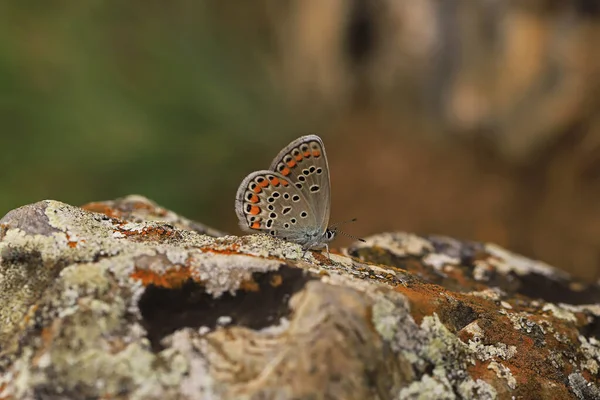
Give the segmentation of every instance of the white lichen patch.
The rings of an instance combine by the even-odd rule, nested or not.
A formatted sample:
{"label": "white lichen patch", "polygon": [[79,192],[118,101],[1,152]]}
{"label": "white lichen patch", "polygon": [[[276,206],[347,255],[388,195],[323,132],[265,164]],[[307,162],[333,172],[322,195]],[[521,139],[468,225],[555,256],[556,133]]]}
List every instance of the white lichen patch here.
{"label": "white lichen patch", "polygon": [[544,326],[535,322],[530,319],[532,315],[526,312],[511,312],[506,314],[510,321],[512,322],[514,329],[519,330],[527,334],[532,334],[535,330],[539,329],[540,333],[544,334],[552,329],[550,325]]}
{"label": "white lichen patch", "polygon": [[381,337],[385,340],[391,343],[395,341],[402,317],[399,314],[398,305],[386,298],[382,297],[373,304],[372,311],[373,315],[372,318],[375,328]]}
{"label": "white lichen patch", "polygon": [[547,312],[551,312],[553,316],[562,320],[573,322],[577,322],[577,317],[573,313],[562,307],[551,303],[547,303],[542,307],[542,311]]}
{"label": "white lichen patch", "polygon": [[217,297],[226,292],[233,292],[238,289],[240,285],[243,281],[250,280],[254,272],[262,272],[275,271],[281,266],[281,262],[276,260],[267,260],[251,256],[236,254],[202,253],[197,252],[191,254],[188,261],[191,267],[190,274],[197,281],[202,281],[205,287],[207,293]]}
{"label": "white lichen patch", "polygon": [[585,358],[581,362],[581,368],[589,370],[593,375],[598,375],[600,370],[599,366],[600,362],[600,341],[594,337],[586,338],[585,336],[579,335],[578,339],[579,339],[581,350]]}
{"label": "white lichen patch", "polygon": [[494,345],[484,345],[480,343],[473,341],[469,341],[469,347],[480,361],[486,361],[492,359],[497,359],[508,360],[516,355],[517,349],[515,346],[509,346],[501,342],[499,342]]}
{"label": "white lichen patch", "polygon": [[493,370],[496,374],[497,377],[505,380],[509,388],[514,390],[517,386],[517,382],[510,369],[502,364],[494,361],[491,361],[488,365],[488,369]]}
{"label": "white lichen patch", "polygon": [[504,308],[506,309],[510,309],[514,308],[510,305],[511,304],[505,301],[500,301],[500,305]]}
{"label": "white lichen patch", "polygon": [[388,251],[400,257],[412,255],[415,256],[421,255],[425,253],[434,251],[432,244],[427,240],[416,235],[402,232],[393,232],[389,233],[383,233],[365,238],[365,242],[360,242],[355,245],[356,248],[366,248],[377,247]]}
{"label": "white lichen patch", "polygon": [[600,304],[590,304],[576,305],[561,303],[559,303],[559,306],[564,309],[570,311],[574,313],[587,313],[591,314],[596,317],[600,317]]}
{"label": "white lichen patch", "polygon": [[402,389],[398,395],[398,400],[426,400],[430,399],[443,400],[455,400],[456,396],[452,390],[452,386],[446,376],[442,373],[438,373],[433,376],[425,375],[418,381],[413,382],[408,386]]}
{"label": "white lichen patch", "polygon": [[464,399],[491,400],[495,400],[497,397],[497,391],[491,385],[484,381],[480,379],[475,380],[471,379],[467,379],[458,385],[458,394]]}
{"label": "white lichen patch", "polygon": [[500,301],[502,297],[506,296],[506,293],[502,289],[495,287],[490,288],[479,291],[475,291],[469,292],[466,294],[473,296],[493,301]]}
{"label": "white lichen patch", "polygon": [[430,253],[423,258],[423,262],[427,265],[432,267],[438,271],[443,271],[443,268],[447,266],[453,266],[461,264],[458,258],[451,257],[445,254],[441,253]]}
{"label": "white lichen patch", "polygon": [[484,333],[477,321],[474,321],[469,324],[465,326],[462,330],[467,333],[471,335],[474,339],[479,341],[483,336]]}
{"label": "white lichen patch", "polygon": [[587,381],[583,375],[579,373],[571,373],[568,377],[569,384],[573,392],[574,392],[578,399],[582,400],[595,399],[600,399],[600,387],[591,382]]}
{"label": "white lichen patch", "polygon": [[494,266],[498,272],[505,274],[512,272],[520,276],[535,273],[551,278],[563,278],[568,279],[571,277],[565,272],[557,269],[541,261],[533,260],[516,254],[494,244],[488,243],[484,246],[488,253],[492,256],[486,260],[489,264]]}
{"label": "white lichen patch", "polygon": [[302,259],[303,255],[309,256],[309,252],[305,252],[300,245],[282,240],[265,234],[257,234],[244,236],[240,238],[233,236],[226,236],[216,239],[210,247],[217,251],[231,251],[233,244],[237,252],[258,257],[265,258],[271,257],[275,258],[297,260]]}
{"label": "white lichen patch", "polygon": [[474,262],[473,272],[472,272],[474,280],[481,282],[485,282],[489,281],[490,277],[492,274],[492,269],[488,263],[482,260],[478,260]]}
{"label": "white lichen patch", "polygon": [[422,356],[426,359],[431,361],[437,366],[443,366],[447,371],[456,370],[464,370],[466,363],[470,361],[470,351],[468,346],[460,340],[441,322],[436,312],[431,316],[424,317],[420,326],[428,342],[420,351]]}
{"label": "white lichen patch", "polygon": [[163,341],[170,351],[175,353],[184,357],[186,365],[186,373],[179,385],[180,389],[180,393],[190,400],[213,399],[217,398],[214,392],[214,382],[210,374],[206,360],[199,350],[198,346],[199,338],[197,333],[187,327],[175,332],[171,335],[167,337]]}
{"label": "white lichen patch", "polygon": [[499,342],[494,345],[484,345],[483,341],[485,333],[478,324],[476,320],[465,327],[463,331],[468,332],[472,336],[468,341],[467,345],[473,356],[481,361],[500,359],[507,360],[511,358],[516,354],[517,348],[514,346],[509,346],[501,342]]}

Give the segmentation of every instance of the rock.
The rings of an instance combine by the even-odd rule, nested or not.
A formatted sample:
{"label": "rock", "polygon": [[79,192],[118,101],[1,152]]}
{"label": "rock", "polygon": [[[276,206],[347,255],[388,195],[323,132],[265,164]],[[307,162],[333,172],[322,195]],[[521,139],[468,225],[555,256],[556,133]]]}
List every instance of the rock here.
{"label": "rock", "polygon": [[93,203],[81,208],[47,200],[11,211],[0,222],[0,399],[286,399],[290,398],[397,399],[496,399],[525,398],[548,399],[597,399],[600,392],[600,286],[577,283],[569,275],[539,261],[527,259],[491,244],[463,242],[445,237],[424,237],[403,233],[382,233],[328,257],[316,251],[303,256],[300,246],[265,236],[226,236],[176,215],[139,196],[110,202]]}

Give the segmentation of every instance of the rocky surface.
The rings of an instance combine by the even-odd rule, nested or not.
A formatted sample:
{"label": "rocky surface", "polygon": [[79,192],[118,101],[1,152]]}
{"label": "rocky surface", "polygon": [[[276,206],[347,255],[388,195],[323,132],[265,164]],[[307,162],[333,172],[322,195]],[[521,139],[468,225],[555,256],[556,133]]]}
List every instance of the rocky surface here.
{"label": "rocky surface", "polygon": [[589,399],[600,398],[600,286],[582,284],[548,265],[518,256],[491,244],[462,242],[444,237],[421,237],[404,233],[384,233],[367,238],[366,242],[331,254],[331,259],[316,251],[303,256],[300,246],[264,236],[229,237],[180,217],[137,195],[112,202],[94,203],[80,208],[54,201],[44,201],[13,210],[0,220],[0,399],[316,399],[321,398],[366,399]]}

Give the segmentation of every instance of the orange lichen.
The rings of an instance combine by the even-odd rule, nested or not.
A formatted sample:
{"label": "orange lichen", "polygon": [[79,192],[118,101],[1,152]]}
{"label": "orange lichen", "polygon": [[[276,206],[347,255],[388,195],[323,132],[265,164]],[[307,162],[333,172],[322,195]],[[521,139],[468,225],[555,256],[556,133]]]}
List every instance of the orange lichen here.
{"label": "orange lichen", "polygon": [[118,227],[122,229],[116,229],[115,231],[120,233],[125,236],[129,237],[140,236],[146,239],[159,239],[165,237],[171,237],[177,233],[177,231],[169,227],[157,226],[159,227],[145,227],[139,230],[135,230],[123,229],[125,226],[125,224],[119,224]]}
{"label": "orange lichen", "polygon": [[80,207],[88,211],[100,213],[112,218],[119,218],[121,214],[119,211],[103,203],[99,202],[90,202]]}
{"label": "orange lichen", "polygon": [[439,314],[439,302],[437,299],[444,290],[443,288],[436,285],[411,285],[409,288],[402,285],[398,285],[395,290],[405,295],[409,300],[411,304],[411,313],[416,322],[420,324],[422,320],[425,316],[431,316],[436,310]]}
{"label": "orange lichen", "polygon": [[253,280],[245,280],[241,282],[239,287],[241,290],[254,292],[258,292],[260,288],[258,284],[258,283]]}
{"label": "orange lichen", "polygon": [[141,281],[145,286],[152,285],[171,289],[175,288],[179,288],[189,279],[193,279],[191,275],[189,267],[181,266],[167,269],[164,273],[159,273],[145,269],[135,268],[134,272],[131,274],[131,278]]}
{"label": "orange lichen", "polygon": [[23,319],[23,326],[27,326],[26,325],[29,321],[35,314],[39,306],[37,304],[33,304],[28,310]]}
{"label": "orange lichen", "polygon": [[[8,384],[6,383],[0,383],[0,393],[1,393],[6,389]],[[9,395],[5,397],[0,397],[0,400],[13,400],[14,398],[15,397]]]}
{"label": "orange lichen", "polygon": [[280,286],[282,284],[283,280],[282,276],[279,274],[275,274],[271,277],[270,282],[271,286],[276,287]]}
{"label": "orange lichen", "polygon": [[77,245],[77,241],[71,241],[70,239],[70,235],[67,233],[65,233],[67,240],[67,245],[72,248],[75,248]]}

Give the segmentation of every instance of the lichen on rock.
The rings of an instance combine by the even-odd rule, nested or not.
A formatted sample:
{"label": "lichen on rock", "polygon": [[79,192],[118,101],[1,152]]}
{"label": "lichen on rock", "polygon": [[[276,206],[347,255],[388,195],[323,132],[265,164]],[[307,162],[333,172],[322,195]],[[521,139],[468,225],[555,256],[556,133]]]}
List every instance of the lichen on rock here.
{"label": "lichen on rock", "polygon": [[424,237],[398,232],[372,236],[363,242],[327,256],[315,251],[304,256],[300,246],[265,236],[228,236],[175,214],[138,195],[112,201],[92,203],[80,208],[53,201],[44,201],[12,210],[0,222],[0,399],[68,398],[181,399],[332,398],[357,399],[497,399],[510,398],[585,399],[598,397],[600,354],[600,287],[576,281],[548,265],[527,259],[490,244],[466,242],[438,236]]}

